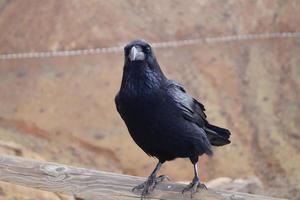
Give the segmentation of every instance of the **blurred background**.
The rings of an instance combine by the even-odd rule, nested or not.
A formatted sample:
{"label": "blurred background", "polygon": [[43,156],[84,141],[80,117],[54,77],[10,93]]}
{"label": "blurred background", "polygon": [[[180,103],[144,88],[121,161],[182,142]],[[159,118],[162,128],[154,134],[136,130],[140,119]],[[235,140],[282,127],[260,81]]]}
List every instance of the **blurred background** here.
{"label": "blurred background", "polygon": [[[158,61],[169,78],[175,79],[184,85],[186,90],[205,105],[208,118],[212,123],[229,128],[232,133],[232,143],[222,148],[216,148],[213,158],[201,157],[199,169],[202,180],[207,181],[222,177],[232,180],[256,177],[261,185],[260,193],[273,196],[300,199],[300,41],[299,37],[235,40],[228,42],[201,43],[175,47],[155,49]],[[147,177],[156,164],[156,160],[146,155],[132,140],[123,122],[115,109],[114,98],[120,86],[123,64],[123,52],[119,51],[94,55],[85,55],[45,58],[0,59],[0,155],[14,155],[113,172]],[[72,50],[119,46],[137,38],[143,38],[151,43],[233,35],[252,34],[279,32],[300,32],[300,0],[251,0],[247,1],[229,0],[189,0],[185,1],[175,0],[152,1],[122,0],[107,1],[101,0],[54,0],[50,1],[28,0],[0,0],[0,54]],[[56,194],[47,193],[0,182],[0,199],[64,199]],[[193,175],[192,166],[188,159],[178,159],[164,165],[161,172],[171,177],[172,181],[190,181]]]}

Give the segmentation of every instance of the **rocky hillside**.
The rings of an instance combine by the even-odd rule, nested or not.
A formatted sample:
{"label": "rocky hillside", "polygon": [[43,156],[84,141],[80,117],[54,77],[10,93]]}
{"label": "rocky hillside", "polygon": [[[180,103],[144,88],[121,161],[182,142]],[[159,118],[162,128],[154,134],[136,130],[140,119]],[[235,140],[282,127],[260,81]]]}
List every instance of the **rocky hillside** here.
{"label": "rocky hillside", "polygon": [[[300,147],[300,103],[300,38],[286,38],[190,45],[176,48],[156,49],[156,56],[168,76],[181,82],[191,94],[205,104],[209,121],[232,130],[232,144],[216,150],[213,158],[201,157],[199,170],[203,180],[209,180],[221,176],[234,178],[255,175],[263,181],[265,192],[277,196],[291,196],[292,191],[300,189]],[[96,55],[69,57],[61,57],[44,59],[0,60],[0,153],[11,154],[110,171],[142,176],[147,176],[154,166],[156,161],[146,155],[134,144],[116,111],[113,100],[120,84],[123,60],[122,52]],[[270,32],[300,31],[300,1],[286,0],[239,1],[235,0],[218,1],[214,0],[181,1],[177,0],[167,0],[156,3],[152,0],[142,1],[127,0],[103,1],[98,0],[80,1],[54,0],[45,2],[36,0],[18,1],[0,0],[0,53],[28,52],[93,48],[115,46],[136,38],[143,38],[151,42],[179,40],[201,37]],[[192,176],[192,166],[188,160],[179,159],[165,165],[161,172],[169,175],[174,180],[183,181],[190,180]],[[0,198],[6,199],[9,189],[1,183]]]}

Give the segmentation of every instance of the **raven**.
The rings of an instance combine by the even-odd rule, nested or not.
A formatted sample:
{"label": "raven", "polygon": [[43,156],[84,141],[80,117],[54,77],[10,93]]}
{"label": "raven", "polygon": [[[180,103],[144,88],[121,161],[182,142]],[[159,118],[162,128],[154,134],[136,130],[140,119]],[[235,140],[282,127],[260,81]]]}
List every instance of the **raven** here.
{"label": "raven", "polygon": [[145,182],[133,188],[133,191],[137,189],[143,189],[141,199],[152,191],[156,184],[169,178],[163,175],[157,177],[157,173],[164,162],[172,160],[176,158],[189,158],[194,166],[194,177],[192,181],[182,192],[190,191],[191,195],[196,192],[198,188],[206,189],[206,186],[200,182],[197,165],[198,157],[204,154],[212,155],[211,145],[218,146],[229,144],[230,131],[213,125],[208,122],[206,117],[204,105],[186,93],[182,85],[172,80],[167,79],[160,67],[157,61],[152,48],[145,40],[134,40],[124,47],[124,62],[123,75],[120,89],[115,98],[116,108],[126,125],[131,136],[136,143],[144,152],[150,156],[156,157],[159,161],[154,170]]}

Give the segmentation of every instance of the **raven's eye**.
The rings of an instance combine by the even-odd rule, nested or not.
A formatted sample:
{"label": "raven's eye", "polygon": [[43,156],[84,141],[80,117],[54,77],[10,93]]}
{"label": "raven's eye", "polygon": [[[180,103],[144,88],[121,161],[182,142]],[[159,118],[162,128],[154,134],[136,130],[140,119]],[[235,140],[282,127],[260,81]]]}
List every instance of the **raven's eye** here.
{"label": "raven's eye", "polygon": [[149,46],[148,45],[145,49],[146,53],[150,53],[151,51],[151,47]]}
{"label": "raven's eye", "polygon": [[125,55],[128,55],[129,53],[129,47],[125,46],[127,47],[124,47],[124,51]]}

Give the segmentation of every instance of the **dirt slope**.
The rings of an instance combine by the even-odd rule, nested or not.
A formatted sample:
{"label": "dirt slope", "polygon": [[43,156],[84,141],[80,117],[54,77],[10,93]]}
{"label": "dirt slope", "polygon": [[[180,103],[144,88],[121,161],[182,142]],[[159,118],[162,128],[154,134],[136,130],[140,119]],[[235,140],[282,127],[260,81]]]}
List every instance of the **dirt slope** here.
{"label": "dirt slope", "polygon": [[[215,150],[215,156],[211,158],[203,157],[200,162],[201,177],[206,180],[221,176],[238,177],[256,175],[261,178],[269,192],[283,196],[288,194],[300,181],[300,132],[300,78],[300,40],[291,38],[225,43],[203,44],[174,48],[156,50],[156,54],[168,77],[176,79],[185,85],[187,90],[205,104],[210,121],[229,128],[232,132],[232,144]],[[99,55],[43,59],[35,59],[0,61],[0,140],[5,143],[9,141],[23,146],[26,151],[34,153],[47,160],[117,172],[145,176],[152,170],[156,161],[146,156],[133,142],[115,109],[113,98],[119,87],[122,71],[123,58],[121,53]],[[46,2],[37,0],[19,1],[0,0],[0,53],[77,49],[113,46],[129,41],[134,38],[144,38],[152,42],[167,41],[200,37],[250,33],[294,31],[300,31],[300,2],[290,0],[284,1],[278,0],[246,1],[242,3],[234,0],[220,1],[215,0],[183,1],[168,0],[157,3],[150,1],[105,1],[55,0]],[[167,174],[174,180],[190,180],[192,176],[192,166],[188,160],[179,159],[164,166],[161,172]]]}

